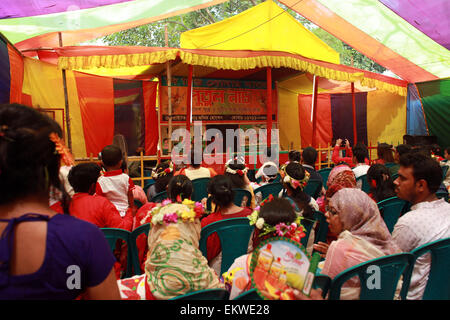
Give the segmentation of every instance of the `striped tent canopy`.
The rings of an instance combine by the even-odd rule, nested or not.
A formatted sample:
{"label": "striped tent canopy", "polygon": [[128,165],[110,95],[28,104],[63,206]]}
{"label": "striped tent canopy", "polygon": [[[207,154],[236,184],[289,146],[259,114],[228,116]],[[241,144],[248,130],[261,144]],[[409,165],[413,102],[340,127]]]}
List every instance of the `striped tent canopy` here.
{"label": "striped tent canopy", "polygon": [[405,0],[315,0],[279,0],[282,3],[349,45],[410,83],[428,81],[450,77],[450,30],[449,26],[450,16],[450,4],[448,0],[429,0],[425,1]]}
{"label": "striped tent canopy", "polygon": [[60,46],[59,32],[64,46],[73,45],[120,31],[200,9],[221,3],[227,0],[170,0],[158,1],[136,0],[10,0],[2,0],[0,6],[0,31],[20,50],[35,48]]}

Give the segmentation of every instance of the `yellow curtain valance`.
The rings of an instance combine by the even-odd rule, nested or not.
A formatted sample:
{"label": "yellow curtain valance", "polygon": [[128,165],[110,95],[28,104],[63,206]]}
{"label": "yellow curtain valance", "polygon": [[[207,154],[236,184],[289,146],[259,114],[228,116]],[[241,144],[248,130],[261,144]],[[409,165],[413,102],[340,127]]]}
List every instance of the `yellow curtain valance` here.
{"label": "yellow curtain valance", "polygon": [[271,55],[263,55],[243,57],[235,57],[201,54],[179,49],[169,50],[135,54],[129,54],[82,56],[65,57],[61,56],[58,60],[58,67],[62,69],[73,70],[88,69],[101,67],[108,68],[118,68],[140,66],[162,63],[175,59],[178,55],[183,63],[220,69],[235,70],[244,70],[269,67],[276,68],[283,67],[305,72],[325,78],[333,80],[352,82],[360,81],[363,86],[374,88],[403,96],[407,96],[407,88],[375,79],[365,76],[363,72],[348,72],[327,67],[305,60],[291,56]]}

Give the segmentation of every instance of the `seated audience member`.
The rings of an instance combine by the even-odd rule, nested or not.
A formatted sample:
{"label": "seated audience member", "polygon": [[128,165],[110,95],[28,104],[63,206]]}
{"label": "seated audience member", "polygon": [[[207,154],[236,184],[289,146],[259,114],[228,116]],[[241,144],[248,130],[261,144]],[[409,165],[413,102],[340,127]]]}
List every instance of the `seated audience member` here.
{"label": "seated audience member", "polygon": [[[60,161],[70,154],[62,139],[62,130],[57,123],[36,109],[17,104],[0,105],[0,248],[0,299],[17,300],[56,300],[75,299],[81,295],[87,299],[116,299],[120,298],[113,267],[115,259],[101,231],[92,224],[68,215],[70,197],[62,197],[62,207],[65,214],[58,214],[49,208],[49,189],[54,188],[66,195],[64,187],[59,178]],[[78,266],[78,273],[81,277],[79,282],[70,280],[74,273],[73,266]]]}
{"label": "seated audience member", "polygon": [[389,166],[395,164],[394,155],[393,149],[392,148],[393,146],[386,143],[379,143],[377,147],[377,152],[378,158],[376,161],[377,164],[381,164]]}
{"label": "seated audience member", "polygon": [[175,176],[180,174],[185,175],[191,180],[202,178],[209,178],[213,177],[217,174],[213,168],[208,168],[201,166],[203,160],[202,157],[202,151],[196,152],[192,148],[190,155],[189,164],[187,168],[183,168],[179,171],[175,173]]}
{"label": "seated audience member", "polygon": [[[345,188],[338,191],[331,197],[325,214],[328,222],[330,231],[338,237],[336,241],[331,242],[327,249],[320,251],[326,253],[324,266],[321,273],[333,278],[343,271],[358,264],[387,255],[395,254],[401,252],[392,238],[380,214],[376,203],[364,192],[355,188]],[[341,293],[341,299],[346,300],[351,300],[358,299],[360,290],[358,278],[352,278],[343,285]]]}
{"label": "seated audience member", "polygon": [[150,222],[151,226],[148,236],[148,253],[145,265],[145,273],[139,276],[120,280],[118,282],[122,298],[136,300],[142,299],[153,300],[165,300],[194,291],[224,287],[215,272],[208,266],[208,262],[199,249],[201,226],[200,218],[204,212],[200,204],[189,200],[193,190],[192,182],[185,175],[179,175],[170,180],[168,190],[169,200],[155,206],[141,222],[142,224]]}
{"label": "seated audience member", "polygon": [[352,169],[355,175],[356,179],[361,176],[367,174],[367,170],[368,172],[370,165],[366,164],[366,160],[370,157],[368,153],[367,148],[364,144],[360,143],[359,143],[352,149],[353,153],[353,163],[355,163],[355,167]]}
{"label": "seated audience member", "polygon": [[[249,218],[251,225],[255,225],[255,230],[252,235],[252,245],[254,250],[262,241],[279,236],[278,232],[269,230],[282,224],[289,225],[296,222],[296,230],[289,235],[285,233],[284,237],[290,237],[292,240],[300,243],[301,238],[305,236],[300,221],[291,204],[286,198],[276,198],[267,202],[261,207],[259,212],[255,210]],[[230,285],[230,300],[244,292],[252,288],[252,283],[250,275],[250,264],[252,257],[252,252],[237,258],[224,275],[224,281]]]}
{"label": "seated audience member", "polygon": [[373,164],[369,169],[367,173],[367,179],[369,183],[370,187],[369,195],[375,202],[379,202],[388,198],[396,196],[395,187],[388,168],[383,165],[379,164]]}
{"label": "seated audience member", "polygon": [[322,189],[323,181],[322,177],[315,169],[315,165],[317,158],[318,154],[316,149],[312,147],[305,147],[307,148],[303,149],[302,156],[302,164],[305,169],[310,175],[310,179],[316,180],[320,180],[321,182],[321,187]]}
{"label": "seated audience member", "polygon": [[[214,206],[214,211],[206,217],[201,220],[201,226],[203,228],[212,223],[225,219],[245,217],[251,214],[252,210],[245,207],[243,208],[235,205],[233,201],[234,199],[234,190],[233,192],[231,181],[229,177],[222,175],[217,175],[211,179],[208,185],[207,190],[211,198],[212,203]],[[221,259],[221,246],[219,238],[216,234],[212,234],[207,241],[207,258],[210,264],[218,274],[220,273]]]}
{"label": "seated audience member", "polygon": [[398,146],[393,149],[394,153],[394,157],[395,165],[392,165],[388,168],[390,172],[391,176],[398,173],[398,170],[400,166],[399,164],[399,160],[402,155],[407,153],[411,151],[412,149],[411,145],[407,144],[399,144]]}
{"label": "seated audience member", "polygon": [[[314,220],[314,211],[320,209],[314,198],[302,191],[306,186],[309,180],[309,174],[300,163],[292,162],[287,165],[284,169],[283,187],[286,191],[285,197],[291,202],[297,214],[298,215],[308,219]],[[306,248],[308,253],[312,253],[315,234],[314,227],[315,229],[315,224],[314,224],[310,233]]]}
{"label": "seated audience member", "polygon": [[169,183],[174,174],[174,167],[173,163],[169,160],[159,163],[152,174],[152,178],[154,179],[155,183],[150,186],[147,193],[147,197],[149,201],[156,195],[166,190]]}
{"label": "seated audience member", "polygon": [[[269,161],[265,163],[260,167],[255,175],[256,180],[257,179],[261,178],[261,180],[259,184],[255,182],[251,182],[251,185],[254,191],[258,187],[275,182],[278,176],[278,169],[279,171],[277,164],[271,161]],[[260,192],[256,194],[255,195],[255,199],[257,206],[263,200]]]}
{"label": "seated audience member", "polygon": [[100,228],[119,228],[131,231],[133,221],[133,213],[130,211],[122,218],[114,205],[106,198],[94,194],[97,180],[100,175],[101,167],[95,163],[82,163],[73,167],[70,171],[68,177],[69,182],[74,189],[75,193],[70,204],[69,211],[71,215],[94,224]]}
{"label": "seated audience member", "polygon": [[119,212],[122,217],[124,217],[128,210],[133,210],[134,206],[134,201],[133,192],[134,184],[130,177],[122,171],[123,159],[122,150],[118,147],[113,145],[108,145],[101,152],[102,164],[106,171],[103,175],[99,177],[96,186],[96,194],[105,197],[112,202]]}
{"label": "seated audience member", "polygon": [[288,156],[289,162],[300,162],[301,160],[301,155],[300,151],[296,150],[291,150],[290,152],[289,150]]}
{"label": "seated audience member", "polygon": [[[254,208],[256,206],[256,202],[254,194],[253,189],[247,175],[248,168],[247,168],[243,159],[236,158],[234,159],[230,159],[225,165],[225,170],[224,175],[229,177],[231,180],[233,189],[241,189],[248,190],[252,195],[250,208]],[[242,200],[241,206],[245,207],[248,200],[246,196]]]}
{"label": "seated audience member", "polygon": [[[442,170],[437,162],[429,156],[419,153],[410,153],[403,155],[400,159],[399,177],[394,182],[396,189],[397,196],[402,199],[409,201],[412,205],[411,210],[400,217],[395,226],[392,235],[397,244],[403,252],[408,252],[422,245],[444,238],[450,237],[450,204],[443,199],[437,199],[435,193],[439,188],[442,178]],[[430,267],[430,256],[427,254],[417,259],[412,276],[407,298],[413,300],[417,300],[422,298],[427,281]]]}
{"label": "seated audience member", "polygon": [[325,212],[327,201],[338,191],[343,188],[356,188],[356,179],[354,173],[351,168],[347,165],[343,164],[335,167],[331,170],[327,182],[327,190],[325,195],[317,199],[316,203],[317,202],[319,206],[319,210],[322,212]]}

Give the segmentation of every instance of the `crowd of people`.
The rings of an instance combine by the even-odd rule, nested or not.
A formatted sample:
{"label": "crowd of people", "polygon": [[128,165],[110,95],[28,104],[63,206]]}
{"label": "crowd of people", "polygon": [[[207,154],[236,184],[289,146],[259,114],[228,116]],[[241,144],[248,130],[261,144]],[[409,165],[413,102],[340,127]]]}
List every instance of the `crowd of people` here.
{"label": "crowd of people", "polygon": [[[447,191],[450,187],[450,172],[443,178],[443,168],[450,165],[450,149],[446,148],[442,157],[434,147],[378,144],[378,160],[370,162],[367,146],[360,142],[351,148],[348,140],[337,139],[333,151],[333,168],[325,182],[316,169],[317,150],[311,147],[289,153],[289,161],[281,166],[274,162],[264,163],[256,174],[255,181],[250,181],[245,160],[237,157],[225,162],[223,174],[202,166],[201,155],[192,152],[186,168],[177,169],[170,160],[159,163],[153,171],[152,177],[155,183],[145,192],[133,182],[127,173],[122,150],[114,145],[105,146],[101,152],[101,163],[75,163],[64,143],[62,130],[57,123],[34,109],[16,104],[0,106],[0,268],[0,299],[169,299],[197,290],[226,287],[221,273],[221,242],[215,233],[207,240],[207,257],[199,250],[200,230],[212,223],[229,218],[249,217],[249,224],[255,224],[247,254],[237,258],[229,270],[238,270],[229,281],[230,299],[251,288],[249,261],[253,251],[261,241],[277,236],[280,224],[294,226],[288,234],[296,242],[305,236],[298,220],[307,219],[314,220],[314,213],[324,214],[329,226],[326,242],[315,242],[316,222],[306,240],[306,250],[310,255],[314,251],[321,253],[324,263],[321,273],[332,278],[348,268],[371,259],[402,252],[408,252],[424,244],[450,236],[450,204],[435,194],[440,190]],[[149,234],[138,241],[139,257],[143,274],[123,279],[125,246],[113,253],[100,228],[118,228],[131,231],[146,223],[151,223]],[[410,203],[410,209],[400,217],[391,235],[376,203],[395,196]],[[430,267],[430,257],[421,257],[415,265],[407,299],[422,299]],[[192,201],[193,179],[210,178],[207,188],[208,198],[197,202]],[[258,187],[277,181],[284,187],[280,193],[264,200],[255,193]],[[359,299],[359,281],[349,280],[342,289],[341,299]],[[310,196],[305,190],[311,179],[320,181],[319,194]],[[238,203],[234,201],[235,189],[247,189],[251,198]],[[314,289],[309,297],[295,291],[294,296],[299,299],[323,298]],[[161,202],[152,202],[153,196],[167,191],[167,199]],[[365,175],[370,188],[367,193],[358,182]],[[206,210],[208,200],[211,208]]]}

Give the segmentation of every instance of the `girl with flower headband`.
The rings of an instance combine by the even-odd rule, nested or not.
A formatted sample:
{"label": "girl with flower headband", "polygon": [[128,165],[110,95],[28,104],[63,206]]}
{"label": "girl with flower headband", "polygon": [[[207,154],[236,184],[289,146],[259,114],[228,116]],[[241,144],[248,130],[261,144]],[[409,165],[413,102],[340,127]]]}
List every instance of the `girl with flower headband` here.
{"label": "girl with flower headband", "polygon": [[[283,185],[285,192],[285,198],[290,201],[298,215],[311,220],[314,220],[313,215],[314,211],[320,209],[314,198],[310,196],[303,191],[309,180],[310,175],[299,162],[291,162],[283,168]],[[313,249],[313,244],[315,235],[314,228],[315,224],[312,228],[309,239],[307,242],[307,252],[311,254]]]}
{"label": "girl with flower headband", "polygon": [[168,187],[168,199],[148,210],[145,217],[140,223],[151,223],[148,239],[148,252],[145,263],[144,274],[130,278],[118,281],[122,299],[150,299],[165,300],[194,291],[216,288],[223,288],[216,273],[208,266],[208,262],[199,249],[199,244],[201,228],[200,218],[203,213],[203,206],[190,200],[193,189],[192,183],[184,174],[172,178]]}
{"label": "girl with flower headband", "polygon": [[174,164],[169,160],[159,163],[156,168],[152,173],[152,177],[155,182],[154,184],[150,186],[147,192],[147,197],[149,201],[157,194],[161,192],[165,191],[171,178],[173,177],[174,173]]}
{"label": "girl with flower headband", "polygon": [[[305,235],[304,229],[300,222],[300,218],[295,212],[291,204],[287,199],[281,198],[273,198],[269,201],[265,201],[259,210],[255,210],[249,218],[250,225],[255,225],[255,229],[252,236],[252,247],[255,248],[263,241],[267,239],[280,236],[287,237],[295,241],[300,242]],[[252,253],[250,253],[237,258],[224,275],[224,280],[230,290],[230,300],[251,288],[250,265]]]}
{"label": "girl with flower headband", "polygon": [[[224,175],[230,177],[232,184],[232,188],[237,189],[243,189],[247,190],[251,193],[252,197],[251,202],[251,208],[255,208],[256,202],[253,190],[250,181],[247,176],[248,169],[245,164],[242,158],[235,157],[234,159],[228,161],[225,165],[225,170]],[[248,200],[246,196],[242,201],[241,206],[246,206],[247,200]]]}
{"label": "girl with flower headband", "polygon": [[[115,258],[102,232],[92,224],[68,215],[70,200],[59,178],[60,161],[66,156],[70,158],[69,152],[62,140],[63,133],[60,126],[53,120],[36,109],[17,104],[0,105],[0,262],[0,299],[31,299],[48,300],[75,299],[81,295],[88,299],[120,299],[114,269]],[[49,208],[49,192],[51,188],[59,189],[63,195],[62,206],[66,214],[59,214]],[[78,288],[68,287],[68,266],[78,266],[78,272],[83,278]]]}
{"label": "girl with flower headband", "polygon": [[385,199],[396,196],[395,187],[389,170],[386,166],[379,164],[373,164],[367,172],[367,179],[370,185],[369,195],[375,202],[379,202]]}

